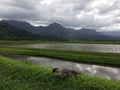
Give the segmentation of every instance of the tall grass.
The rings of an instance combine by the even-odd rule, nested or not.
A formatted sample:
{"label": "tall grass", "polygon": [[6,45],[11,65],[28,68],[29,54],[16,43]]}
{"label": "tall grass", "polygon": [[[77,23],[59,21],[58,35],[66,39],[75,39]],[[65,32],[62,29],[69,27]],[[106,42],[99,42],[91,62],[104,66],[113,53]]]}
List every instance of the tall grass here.
{"label": "tall grass", "polygon": [[95,77],[93,77],[85,75],[72,76],[64,78],[57,78],[52,72],[51,74],[51,69],[49,68],[42,67],[30,64],[22,63],[18,61],[16,61],[6,58],[2,56],[0,56],[0,90],[120,90],[120,83],[119,81],[115,81],[103,79]]}

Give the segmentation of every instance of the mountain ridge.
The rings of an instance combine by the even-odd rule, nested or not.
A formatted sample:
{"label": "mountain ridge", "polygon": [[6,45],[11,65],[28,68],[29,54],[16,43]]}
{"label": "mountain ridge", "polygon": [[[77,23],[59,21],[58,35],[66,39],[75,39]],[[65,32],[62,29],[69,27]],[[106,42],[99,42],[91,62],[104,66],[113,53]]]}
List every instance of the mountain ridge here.
{"label": "mountain ridge", "polygon": [[108,36],[110,35],[105,35],[96,31],[97,30],[84,28],[77,30],[76,30],[72,28],[67,28],[58,23],[55,22],[50,24],[47,26],[39,26],[37,27],[33,26],[29,23],[24,21],[8,20],[2,20],[4,21],[0,21],[0,22],[4,22],[8,24],[22,32],[25,31],[26,31],[26,33],[34,34],[32,35],[35,36],[33,35],[38,36],[38,39],[56,40],[72,40],[70,39],[77,40],[120,40],[120,38],[116,37]]}
{"label": "mountain ridge", "polygon": [[34,36],[34,34],[28,32],[23,30],[20,30],[10,25],[3,21],[0,21],[0,40],[18,40],[29,39],[30,40],[39,38],[37,37],[39,36]]}

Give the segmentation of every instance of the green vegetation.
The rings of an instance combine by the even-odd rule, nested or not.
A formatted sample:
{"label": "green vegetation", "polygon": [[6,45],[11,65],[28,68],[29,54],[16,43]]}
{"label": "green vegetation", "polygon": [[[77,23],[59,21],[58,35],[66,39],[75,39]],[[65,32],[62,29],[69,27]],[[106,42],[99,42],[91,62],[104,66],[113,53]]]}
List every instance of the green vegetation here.
{"label": "green vegetation", "polygon": [[3,21],[0,21],[0,40],[26,40],[24,39],[31,40],[35,40],[33,39],[38,40],[38,36],[35,35],[29,32],[22,30],[16,28]]}
{"label": "green vegetation", "polygon": [[105,65],[109,66],[120,67],[120,54],[106,53],[101,53],[89,52],[73,51],[60,50],[42,49],[38,49],[22,48],[7,48],[9,47],[4,48],[6,47],[2,48],[1,46],[0,51],[0,53],[3,54],[13,54],[24,55],[39,56],[47,57],[58,58],[63,60],[74,61],[72,62],[87,63],[92,64]]}
{"label": "green vegetation", "polygon": [[61,43],[63,41],[59,42],[61,41],[57,42],[59,41],[48,41],[36,40],[19,40],[21,41],[17,40],[10,41],[8,40],[0,40],[0,45],[15,44],[29,44],[42,43]]}
{"label": "green vegetation", "polygon": [[91,41],[93,40],[89,41],[91,40],[86,41],[88,40],[84,41],[70,41],[68,42],[79,43],[92,44],[120,44],[120,41],[115,40],[111,41],[111,40],[106,41],[102,40],[104,41],[100,40]]}
{"label": "green vegetation", "polygon": [[[11,60],[13,59],[6,58],[2,56],[0,56],[0,90],[120,90],[120,82],[118,81],[114,81],[110,80],[102,79],[98,77],[94,77],[85,75],[84,74],[76,76],[72,76],[64,78],[58,78],[52,73],[51,72],[51,68],[47,68],[35,65],[34,65],[30,62],[26,61],[26,60],[22,62]],[[23,48],[4,47],[4,45],[9,44],[17,44],[44,43],[61,43],[56,41],[49,42],[51,41],[28,41],[24,40],[22,41],[0,41],[0,45],[1,45],[0,49],[0,53],[1,55],[8,54],[23,55],[40,56],[45,57],[58,58],[64,60],[82,63],[96,64],[101,65],[105,65],[109,66],[120,67],[120,54],[106,53],[87,52],[79,51],[61,50],[43,49]],[[82,41],[78,43],[96,43],[93,41]],[[66,43],[70,43],[72,42],[64,41]]]}
{"label": "green vegetation", "polygon": [[84,41],[81,41],[77,40],[79,41],[75,40],[69,40],[55,41],[51,41],[47,40],[49,41],[45,40],[47,41],[39,40],[11,40],[13,41],[9,40],[0,40],[0,43],[1,45],[6,44],[28,44],[41,43],[78,43],[91,44],[120,44],[120,41],[98,41],[100,40],[96,41],[98,40],[94,41],[86,41],[88,40]]}
{"label": "green vegetation", "polygon": [[0,90],[120,90],[120,83],[119,81],[115,81],[103,79],[97,77],[93,77],[85,75],[72,76],[64,78],[57,78],[52,72],[51,74],[51,69],[49,68],[42,67],[30,64],[22,63],[18,61],[15,61],[11,59],[0,56]]}

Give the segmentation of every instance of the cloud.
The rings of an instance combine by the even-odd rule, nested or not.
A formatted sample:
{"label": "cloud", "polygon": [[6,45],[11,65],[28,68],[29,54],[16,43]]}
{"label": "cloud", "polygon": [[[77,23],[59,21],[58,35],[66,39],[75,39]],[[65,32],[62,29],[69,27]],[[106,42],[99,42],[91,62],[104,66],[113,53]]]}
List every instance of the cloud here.
{"label": "cloud", "polygon": [[35,8],[35,4],[39,3],[38,2],[38,0],[30,0],[32,1],[24,0],[2,0],[4,1],[0,1],[2,5],[10,6],[16,8],[14,7],[26,9],[31,9]]}
{"label": "cloud", "polygon": [[35,25],[47,25],[53,22],[57,22],[67,27],[71,27],[75,28],[84,27],[91,28],[99,30],[120,30],[120,0],[1,0],[0,3],[0,19],[7,19],[20,20],[24,20],[29,22]]}

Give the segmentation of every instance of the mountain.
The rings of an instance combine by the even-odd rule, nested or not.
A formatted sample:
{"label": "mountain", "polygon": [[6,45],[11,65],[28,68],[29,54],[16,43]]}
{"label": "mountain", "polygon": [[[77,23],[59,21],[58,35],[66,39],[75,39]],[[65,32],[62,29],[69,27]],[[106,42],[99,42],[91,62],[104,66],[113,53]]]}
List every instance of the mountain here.
{"label": "mountain", "polygon": [[26,31],[36,34],[37,34],[37,29],[38,31],[37,27],[35,27],[28,23],[24,21],[20,21],[12,20],[3,20],[3,21],[16,28]]}
{"label": "mountain", "polygon": [[83,29],[78,30],[78,35],[82,37],[81,39],[86,40],[120,40],[120,38],[119,37],[107,35],[100,33],[93,29],[81,28]]}
{"label": "mountain", "polygon": [[39,28],[39,34],[41,35],[48,36],[54,39],[54,38],[58,39],[62,39],[62,40],[66,39],[70,39],[68,37],[70,32],[71,31],[66,29],[66,28],[59,24],[55,22],[56,23],[53,23],[47,26],[48,27],[43,27],[41,28],[43,29]]}
{"label": "mountain", "polygon": [[30,24],[26,22],[22,21],[8,20],[3,20],[5,21],[1,21],[7,23],[8,25],[12,27],[11,29],[12,31],[12,28],[14,28],[13,31],[16,32],[22,32],[22,35],[26,33],[28,34],[29,32],[29,35],[34,37],[35,36],[38,38],[36,39],[44,40],[42,39],[47,40],[72,40],[70,39],[75,40],[120,40],[120,37],[113,36],[107,35],[104,34],[96,31],[97,30],[92,29],[84,28],[77,30],[76,30],[72,28],[66,28],[63,26],[57,23],[56,22],[51,24],[47,26],[41,26],[37,27],[33,26]]}
{"label": "mountain", "polygon": [[26,31],[21,30],[14,27],[10,25],[3,21],[0,21],[0,39],[3,40],[17,40],[30,39],[35,39],[39,38],[37,37],[33,34]]}
{"label": "mountain", "polygon": [[99,32],[105,35],[114,36],[120,37],[120,31],[101,31],[103,32]]}

